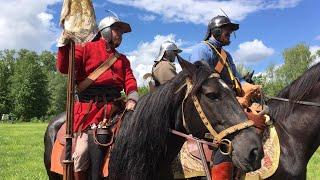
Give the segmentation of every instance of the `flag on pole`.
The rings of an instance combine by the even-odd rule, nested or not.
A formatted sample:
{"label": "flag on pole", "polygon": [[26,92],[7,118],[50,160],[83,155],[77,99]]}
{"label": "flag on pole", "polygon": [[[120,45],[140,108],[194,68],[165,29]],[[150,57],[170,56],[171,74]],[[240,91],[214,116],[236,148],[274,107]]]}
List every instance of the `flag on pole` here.
{"label": "flag on pole", "polygon": [[96,18],[94,8],[91,0],[64,0],[61,13],[60,24],[63,29],[63,31],[58,41],[58,47],[65,46],[68,42],[68,38],[72,39],[76,43],[83,43],[91,41],[95,37],[98,32],[98,28],[96,22]]}

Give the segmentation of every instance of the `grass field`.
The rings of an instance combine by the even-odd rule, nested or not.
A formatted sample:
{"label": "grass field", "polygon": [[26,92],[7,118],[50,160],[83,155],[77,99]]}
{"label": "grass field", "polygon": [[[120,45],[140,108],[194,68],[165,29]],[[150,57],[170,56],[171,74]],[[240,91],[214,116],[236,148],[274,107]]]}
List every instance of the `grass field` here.
{"label": "grass field", "polygon": [[[46,125],[45,123],[20,123],[16,124],[0,124],[0,180],[23,179],[37,180],[40,179],[47,179],[46,173],[44,168],[43,159],[43,136],[45,131]],[[308,165],[308,172],[307,179],[313,180],[320,179],[320,149],[313,155],[313,156]]]}

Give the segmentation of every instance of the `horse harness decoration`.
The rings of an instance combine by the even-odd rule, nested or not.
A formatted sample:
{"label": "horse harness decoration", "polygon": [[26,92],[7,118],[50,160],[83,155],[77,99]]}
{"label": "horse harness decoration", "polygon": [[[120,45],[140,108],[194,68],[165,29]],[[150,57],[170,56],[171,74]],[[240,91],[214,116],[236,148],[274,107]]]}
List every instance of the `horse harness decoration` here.
{"label": "horse harness decoration", "polygon": [[[238,131],[254,126],[255,123],[251,120],[247,120],[244,122],[235,125],[228,128],[224,130],[219,133],[213,128],[203,110],[197,96],[196,95],[192,95],[191,97],[194,105],[203,123],[207,129],[210,133],[206,137],[213,139],[213,141],[214,147],[218,147],[221,144],[229,145],[228,152],[221,152],[227,155],[229,155],[230,154],[232,149],[230,140],[223,138]],[[186,81],[176,92],[180,91],[184,86],[187,86],[187,89],[185,97],[182,103],[182,107],[183,123],[184,127],[188,130],[186,126],[184,114],[184,107],[183,109],[185,99],[190,95],[192,87],[193,87],[191,80],[187,77]],[[213,73],[207,78],[220,78],[220,75],[217,73]]]}
{"label": "horse harness decoration", "polygon": [[[209,133],[206,133],[205,137],[209,139],[213,139],[213,142],[208,142],[204,140],[196,138],[191,135],[187,135],[178,131],[170,129],[170,132],[176,135],[189,139],[196,141],[200,154],[202,163],[208,179],[211,179],[209,171],[206,162],[202,146],[201,144],[206,144],[215,148],[219,148],[220,152],[225,155],[230,155],[232,151],[232,144],[230,140],[224,138],[228,135],[232,134],[238,131],[254,126],[255,122],[251,120],[247,120],[243,122],[230,127],[224,130],[219,133],[213,128],[203,110],[197,96],[193,94],[191,97],[194,105],[202,121]],[[183,124],[184,128],[188,131],[185,120],[184,111],[184,103],[187,98],[191,93],[193,86],[191,79],[187,78],[185,83],[174,93],[176,93],[183,89],[186,85],[187,90],[184,98],[182,102],[182,114]],[[217,73],[213,73],[207,78],[220,78],[220,75]],[[221,149],[221,145],[227,146],[224,150]]]}

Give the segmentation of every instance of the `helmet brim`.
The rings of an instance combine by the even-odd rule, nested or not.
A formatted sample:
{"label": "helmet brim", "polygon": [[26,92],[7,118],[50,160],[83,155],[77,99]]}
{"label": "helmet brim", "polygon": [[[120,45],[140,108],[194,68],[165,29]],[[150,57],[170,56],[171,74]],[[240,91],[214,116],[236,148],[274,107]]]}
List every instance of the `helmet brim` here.
{"label": "helmet brim", "polygon": [[233,31],[237,31],[239,28],[239,24],[235,23],[228,23],[223,25],[220,27],[225,26],[230,26],[232,30]]}
{"label": "helmet brim", "polygon": [[111,26],[116,26],[120,28],[123,32],[123,33],[127,33],[132,31],[130,25],[127,23],[120,21],[116,22]]}
{"label": "helmet brim", "polygon": [[173,50],[176,51],[177,53],[181,53],[183,51],[180,49],[175,49],[177,50]]}

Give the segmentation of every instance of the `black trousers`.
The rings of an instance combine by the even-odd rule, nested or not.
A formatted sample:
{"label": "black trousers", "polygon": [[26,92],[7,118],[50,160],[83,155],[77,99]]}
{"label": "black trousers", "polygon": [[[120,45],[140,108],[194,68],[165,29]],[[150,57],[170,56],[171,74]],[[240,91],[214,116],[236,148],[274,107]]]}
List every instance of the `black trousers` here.
{"label": "black trousers", "polygon": [[228,155],[224,155],[219,151],[221,150],[216,150],[216,152],[214,152],[214,159],[213,164],[215,165],[219,164],[223,162],[232,162],[232,160],[230,156]]}
{"label": "black trousers", "polygon": [[[94,138],[92,133],[88,134],[88,145],[90,161],[90,165],[88,177],[90,177],[91,180],[99,180],[103,179],[101,172],[102,172],[102,166],[104,158],[109,148],[109,147],[100,146],[94,142]],[[110,136],[106,134],[97,134],[96,137],[99,142],[104,144],[109,142],[110,138]]]}

